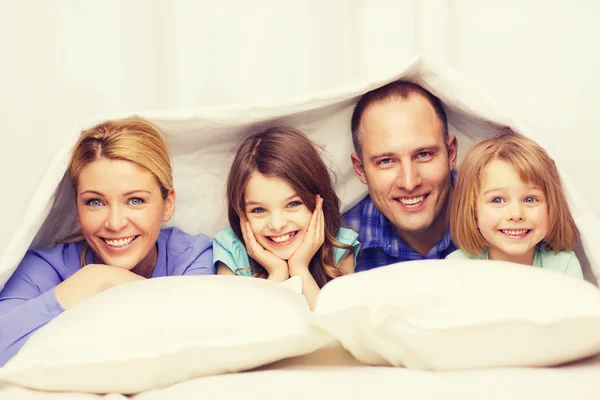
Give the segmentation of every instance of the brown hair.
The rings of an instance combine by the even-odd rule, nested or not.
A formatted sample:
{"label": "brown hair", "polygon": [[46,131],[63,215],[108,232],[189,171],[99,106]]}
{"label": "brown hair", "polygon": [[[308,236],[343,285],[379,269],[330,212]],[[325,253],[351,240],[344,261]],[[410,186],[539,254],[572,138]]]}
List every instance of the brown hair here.
{"label": "brown hair", "polygon": [[[101,158],[106,158],[112,160],[122,160],[132,162],[149,171],[153,174],[161,190],[162,198],[166,198],[173,185],[171,162],[169,150],[164,137],[159,130],[147,122],[140,119],[125,119],[104,122],[82,132],[72,152],[67,171],[76,193],[81,172],[87,165]],[[60,241],[64,243],[79,241],[83,239],[81,232],[77,232]],[[81,266],[85,266],[85,257],[89,247],[85,244],[81,257]]]}
{"label": "brown hair", "polygon": [[572,250],[579,240],[579,232],[571,214],[563,190],[558,171],[554,162],[544,149],[534,141],[507,128],[502,132],[490,138],[485,139],[477,143],[467,152],[458,170],[457,179],[450,201],[450,229],[452,239],[457,246],[473,257],[480,254],[488,244],[477,228],[476,221],[476,206],[480,188],[482,171],[489,162],[497,159],[502,160],[514,166],[523,182],[538,185],[543,191],[548,202],[549,232],[541,243],[543,248],[555,252]]}
{"label": "brown hair", "polygon": [[440,99],[419,85],[409,81],[398,80],[390,83],[382,87],[372,90],[361,96],[354,109],[351,120],[351,125],[352,137],[355,151],[361,158],[360,132],[359,132],[361,120],[364,113],[370,105],[396,99],[407,100],[411,95],[420,96],[426,99],[432,106],[441,126],[444,139],[447,147],[449,136],[447,117],[445,110]]}
{"label": "brown hair", "polygon": [[[330,173],[314,145],[302,132],[289,127],[274,127],[249,135],[241,142],[228,175],[227,186],[228,215],[229,223],[237,238],[244,243],[240,225],[240,216],[245,216],[245,203],[244,196],[246,185],[252,174],[256,172],[269,177],[281,179],[291,186],[311,212],[315,210],[317,193],[323,198],[323,207],[325,238],[324,243],[314,256],[309,265],[310,272],[320,288],[330,280],[344,274],[336,265],[334,255],[334,247],[348,250],[348,255],[352,254],[352,247],[338,242],[336,237],[341,225],[340,201],[336,194]],[[266,271],[252,259],[253,267],[260,269],[256,276],[266,277]]]}

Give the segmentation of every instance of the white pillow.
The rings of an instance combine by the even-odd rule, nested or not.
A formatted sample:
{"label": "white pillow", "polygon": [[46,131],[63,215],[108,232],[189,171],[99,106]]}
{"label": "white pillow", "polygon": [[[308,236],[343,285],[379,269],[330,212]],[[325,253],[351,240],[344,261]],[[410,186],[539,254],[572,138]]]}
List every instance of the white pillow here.
{"label": "white pillow", "polygon": [[327,284],[318,296],[312,320],[336,337],[349,352],[359,360],[368,364],[402,366],[421,369],[442,370],[519,366],[550,366],[575,360],[600,352],[600,290],[588,282],[543,269],[504,262],[475,260],[426,260],[401,263],[339,278]]}
{"label": "white pillow", "polygon": [[194,377],[247,370],[285,358],[306,354],[327,345],[333,338],[307,320],[308,306],[303,297],[282,285],[261,279],[230,276],[179,276],[152,279],[118,286],[83,301],[60,315],[33,335],[16,355],[0,371],[0,380],[36,389],[52,391],[64,391],[133,393],[162,387]]}

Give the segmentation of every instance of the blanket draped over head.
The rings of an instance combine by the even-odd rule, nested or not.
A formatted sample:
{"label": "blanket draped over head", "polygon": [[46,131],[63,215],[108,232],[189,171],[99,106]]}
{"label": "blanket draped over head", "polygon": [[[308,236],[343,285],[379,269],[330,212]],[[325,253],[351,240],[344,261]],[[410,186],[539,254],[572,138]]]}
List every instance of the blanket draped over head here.
{"label": "blanket draped over head", "polygon": [[225,182],[237,142],[248,132],[274,125],[289,125],[299,129],[323,148],[323,156],[336,175],[338,193],[342,201],[344,211],[355,204],[367,194],[367,187],[358,180],[351,166],[350,155],[353,150],[351,137],[350,120],[353,109],[360,95],[400,78],[416,82],[439,97],[444,104],[448,117],[450,133],[457,136],[459,144],[459,161],[471,144],[481,138],[492,135],[505,126],[532,138],[546,148],[557,164],[572,212],[581,234],[581,244],[576,251],[587,279],[596,283],[600,273],[600,247],[592,245],[600,233],[600,218],[590,202],[582,196],[573,172],[566,167],[567,162],[549,148],[543,133],[537,133],[509,116],[494,102],[452,69],[436,65],[419,57],[398,68],[398,74],[350,84],[328,93],[316,93],[312,97],[282,104],[263,106],[212,107],[193,110],[130,113],[81,123],[73,131],[65,133],[62,144],[49,165],[41,170],[39,182],[34,193],[15,226],[3,226],[12,233],[0,249],[0,290],[12,274],[28,248],[41,248],[54,245],[57,241],[78,230],[78,224],[75,216],[74,191],[65,173],[71,151],[81,131],[107,119],[114,118],[140,117],[157,126],[167,138],[173,161],[174,184],[177,195],[177,211],[168,226],[176,226],[189,233],[204,233],[210,236],[227,225],[225,198]]}

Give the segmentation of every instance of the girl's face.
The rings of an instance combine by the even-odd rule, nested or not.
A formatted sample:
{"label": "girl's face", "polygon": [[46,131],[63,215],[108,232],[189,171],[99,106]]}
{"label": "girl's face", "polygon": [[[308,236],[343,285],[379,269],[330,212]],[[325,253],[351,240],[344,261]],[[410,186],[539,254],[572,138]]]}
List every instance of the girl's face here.
{"label": "girl's face", "polygon": [[289,260],[299,246],[309,223],[312,213],[302,201],[300,197],[289,184],[280,179],[267,177],[255,171],[251,176],[246,187],[244,194],[246,216],[258,243],[264,248],[282,259]]}
{"label": "girl's face", "polygon": [[547,201],[543,190],[535,185],[522,182],[516,169],[508,163],[502,160],[496,159],[487,164],[482,172],[479,196],[477,200],[477,224],[480,232],[489,244],[489,259],[517,262],[532,265],[535,253],[535,246],[543,240],[547,234],[549,222]]}
{"label": "girl's face", "polygon": [[129,270],[144,271],[155,263],[157,253],[155,245],[161,228],[161,223],[169,220],[173,214],[175,205],[174,192],[170,191],[166,199],[162,199],[160,187],[152,173],[132,162],[101,158],[86,166],[81,172],[78,181],[76,208],[83,235],[99,262]]}

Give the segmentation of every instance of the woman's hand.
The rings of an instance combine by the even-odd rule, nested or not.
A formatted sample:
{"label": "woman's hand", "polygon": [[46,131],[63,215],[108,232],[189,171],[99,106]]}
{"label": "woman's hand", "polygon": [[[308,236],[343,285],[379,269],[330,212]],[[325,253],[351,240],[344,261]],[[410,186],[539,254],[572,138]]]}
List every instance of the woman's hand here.
{"label": "woman's hand", "polygon": [[249,223],[247,220],[240,219],[241,228],[248,255],[256,261],[268,271],[268,279],[279,282],[283,282],[289,278],[288,266],[287,262],[269,251],[265,250],[257,241]]}
{"label": "woman's hand", "polygon": [[292,256],[288,261],[291,276],[297,275],[303,271],[307,271],[311,260],[316,253],[324,243],[324,217],[322,208],[323,199],[317,194],[315,210],[313,212],[308,226],[300,244]]}
{"label": "woman's hand", "polygon": [[122,268],[101,264],[89,264],[81,268],[77,272],[55,287],[55,294],[58,302],[65,310],[85,299],[101,292],[109,288],[122,284],[146,279],[128,270]]}

